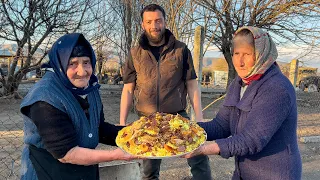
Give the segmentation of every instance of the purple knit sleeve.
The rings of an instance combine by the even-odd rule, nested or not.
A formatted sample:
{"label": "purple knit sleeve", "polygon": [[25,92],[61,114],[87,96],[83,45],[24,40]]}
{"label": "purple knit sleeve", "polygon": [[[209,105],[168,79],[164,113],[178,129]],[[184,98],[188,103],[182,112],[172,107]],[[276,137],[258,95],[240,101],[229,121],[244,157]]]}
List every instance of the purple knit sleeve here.
{"label": "purple knit sleeve", "polygon": [[292,107],[293,98],[290,94],[285,88],[277,87],[269,87],[259,91],[255,99],[252,104],[252,108],[247,116],[248,121],[244,126],[243,130],[235,135],[229,138],[215,140],[220,149],[220,155],[225,158],[229,158],[231,156],[240,156],[248,154],[255,154],[261,151],[268,143],[272,137],[277,131],[288,116],[290,112],[293,108]]}
{"label": "purple knit sleeve", "polygon": [[230,115],[229,110],[227,107],[221,107],[216,117],[212,120],[208,122],[200,122],[198,123],[200,127],[201,127],[206,131],[207,135],[207,140],[210,141],[217,139],[225,138],[229,136],[230,136],[229,113]]}

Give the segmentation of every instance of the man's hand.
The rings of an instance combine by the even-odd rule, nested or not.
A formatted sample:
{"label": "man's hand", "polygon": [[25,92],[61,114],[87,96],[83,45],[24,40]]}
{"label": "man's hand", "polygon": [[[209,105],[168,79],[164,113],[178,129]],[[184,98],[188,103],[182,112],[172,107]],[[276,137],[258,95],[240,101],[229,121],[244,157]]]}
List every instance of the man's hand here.
{"label": "man's hand", "polygon": [[190,99],[190,101],[195,113],[195,117],[197,122],[203,122],[203,118],[201,102],[201,93],[196,79],[191,79],[193,80],[188,80],[186,84],[187,84],[187,89],[188,95]]}
{"label": "man's hand", "polygon": [[122,126],[126,126],[126,121],[124,120],[120,120],[120,123],[116,125]]}
{"label": "man's hand", "polygon": [[134,95],[133,95],[135,87],[135,83],[127,83],[129,84],[124,84],[124,86],[122,92],[120,106],[120,125],[125,126],[126,124],[127,116],[132,104],[133,98]]}

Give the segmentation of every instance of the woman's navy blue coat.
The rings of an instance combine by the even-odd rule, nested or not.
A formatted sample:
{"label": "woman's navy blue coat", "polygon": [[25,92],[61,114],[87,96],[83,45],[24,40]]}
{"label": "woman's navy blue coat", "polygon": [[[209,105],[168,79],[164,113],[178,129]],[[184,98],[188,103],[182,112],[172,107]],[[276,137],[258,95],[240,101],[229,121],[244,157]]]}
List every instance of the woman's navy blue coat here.
{"label": "woman's navy blue coat", "polygon": [[199,123],[206,131],[208,135],[208,140],[215,140],[220,148],[220,155],[224,158],[235,157],[235,170],[233,178],[234,179],[258,180],[297,180],[301,179],[301,160],[300,153],[298,148],[296,131],[297,127],[297,111],[295,90],[290,82],[281,72],[277,65],[273,65],[263,76],[260,80],[252,82],[247,88],[241,100],[240,99],[241,80],[239,76],[231,83],[224,102],[216,117],[212,121],[205,123]]}

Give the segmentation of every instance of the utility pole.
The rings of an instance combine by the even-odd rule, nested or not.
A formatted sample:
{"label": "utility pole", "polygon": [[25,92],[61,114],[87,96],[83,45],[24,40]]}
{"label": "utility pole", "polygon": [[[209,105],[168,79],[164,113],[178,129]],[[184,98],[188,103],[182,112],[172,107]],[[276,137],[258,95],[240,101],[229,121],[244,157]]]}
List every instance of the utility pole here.
{"label": "utility pole", "polygon": [[[205,34],[204,33],[204,27],[200,26],[198,26],[195,28],[194,45],[194,49],[193,60],[195,71],[197,75],[198,87],[200,91],[200,95],[201,95],[201,91],[202,75],[203,57],[203,47]],[[195,114],[193,108],[191,108],[191,120],[194,120],[195,122]]]}
{"label": "utility pole", "polygon": [[298,74],[298,68],[299,60],[294,59],[294,60],[291,61],[290,66],[289,75],[289,79],[294,87],[296,87],[297,80]]}

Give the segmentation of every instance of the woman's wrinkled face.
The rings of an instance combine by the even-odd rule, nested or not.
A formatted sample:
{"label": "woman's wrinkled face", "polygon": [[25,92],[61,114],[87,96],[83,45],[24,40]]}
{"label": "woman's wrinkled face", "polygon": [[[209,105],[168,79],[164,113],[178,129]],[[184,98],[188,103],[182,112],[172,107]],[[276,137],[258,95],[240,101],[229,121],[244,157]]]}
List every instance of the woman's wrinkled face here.
{"label": "woman's wrinkled face", "polygon": [[91,62],[89,57],[75,57],[70,59],[67,70],[67,76],[69,80],[75,87],[79,88],[83,88],[87,86],[88,86],[89,81],[93,71],[92,68]]}
{"label": "woman's wrinkled face", "polygon": [[253,46],[249,43],[243,42],[239,42],[234,45],[233,57],[232,58],[235,69],[240,77],[243,79],[249,74],[252,68],[255,64],[255,50]]}

